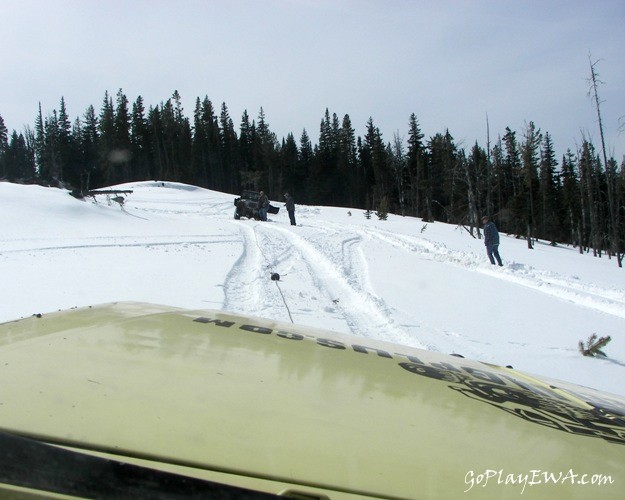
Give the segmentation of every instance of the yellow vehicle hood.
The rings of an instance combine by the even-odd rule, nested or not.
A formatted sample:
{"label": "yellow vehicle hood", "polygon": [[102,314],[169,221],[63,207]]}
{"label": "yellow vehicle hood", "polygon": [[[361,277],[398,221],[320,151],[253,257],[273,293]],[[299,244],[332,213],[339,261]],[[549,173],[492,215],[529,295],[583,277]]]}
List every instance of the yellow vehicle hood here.
{"label": "yellow vehicle hood", "polygon": [[[625,487],[625,398],[577,386],[538,378],[509,369],[452,356],[300,326],[206,310],[193,311],[139,303],[118,303],[43,315],[0,325],[0,430],[91,453],[99,453],[199,477],[216,479],[274,493],[293,491],[339,499],[366,496],[385,498],[456,498],[469,493],[474,497],[585,498],[618,498]],[[608,477],[603,484],[590,482],[599,475]]]}

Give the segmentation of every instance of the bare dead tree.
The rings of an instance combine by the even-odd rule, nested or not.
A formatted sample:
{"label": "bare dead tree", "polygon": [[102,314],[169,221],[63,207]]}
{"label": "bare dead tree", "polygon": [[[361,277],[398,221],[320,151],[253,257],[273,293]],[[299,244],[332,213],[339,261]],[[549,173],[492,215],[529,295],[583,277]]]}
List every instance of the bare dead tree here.
{"label": "bare dead tree", "polygon": [[599,130],[602,149],[602,153],[606,175],[608,205],[611,230],[611,253],[617,257],[617,266],[622,267],[622,260],[620,257],[620,249],[618,229],[618,215],[617,202],[615,195],[615,171],[616,167],[615,162],[608,162],[605,143],[603,124],[600,107],[601,102],[598,92],[598,85],[605,83],[598,79],[596,68],[599,60],[593,61],[589,53],[589,60],[591,75],[589,79],[590,88],[587,95],[593,99],[598,117]]}

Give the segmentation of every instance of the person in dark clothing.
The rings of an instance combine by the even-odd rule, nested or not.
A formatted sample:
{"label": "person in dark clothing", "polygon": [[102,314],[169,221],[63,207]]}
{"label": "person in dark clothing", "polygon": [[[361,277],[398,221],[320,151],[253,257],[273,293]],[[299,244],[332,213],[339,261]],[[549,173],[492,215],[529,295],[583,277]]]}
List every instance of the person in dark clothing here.
{"label": "person in dark clothing", "polygon": [[493,221],[492,222],[488,216],[484,216],[482,219],[484,234],[484,242],[490,262],[495,266],[495,258],[498,265],[503,266],[501,258],[498,251],[499,243],[499,234],[496,226]]}
{"label": "person in dark clothing", "polygon": [[267,221],[267,213],[269,205],[269,201],[267,195],[263,192],[265,191],[260,191],[259,204],[259,212],[260,220],[263,221]]}
{"label": "person in dark clothing", "polygon": [[294,214],[295,209],[295,205],[293,197],[287,192],[288,193],[285,193],[286,204],[285,204],[288,214],[289,214],[290,224],[294,226],[296,225],[296,222]]}

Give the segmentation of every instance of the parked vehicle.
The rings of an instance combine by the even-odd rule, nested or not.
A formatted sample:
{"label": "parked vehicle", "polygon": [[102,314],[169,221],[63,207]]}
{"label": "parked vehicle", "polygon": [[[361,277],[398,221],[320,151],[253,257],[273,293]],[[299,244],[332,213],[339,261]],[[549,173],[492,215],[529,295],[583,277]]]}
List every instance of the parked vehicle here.
{"label": "parked vehicle", "polygon": [[[259,203],[260,193],[256,191],[244,190],[242,193],[241,197],[235,198],[234,203],[235,207],[234,218],[238,220],[242,218],[242,217],[250,219],[260,220]],[[268,213],[273,214],[277,214],[280,208],[270,205],[269,204]]]}

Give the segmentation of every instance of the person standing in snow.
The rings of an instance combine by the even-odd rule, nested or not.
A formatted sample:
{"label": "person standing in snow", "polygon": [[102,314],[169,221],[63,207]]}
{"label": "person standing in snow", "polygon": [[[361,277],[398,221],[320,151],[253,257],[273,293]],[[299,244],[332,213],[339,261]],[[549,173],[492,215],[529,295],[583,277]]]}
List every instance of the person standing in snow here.
{"label": "person standing in snow", "polygon": [[285,206],[289,215],[290,223],[291,225],[295,226],[296,224],[295,215],[294,217],[295,205],[294,200],[291,195],[287,192],[284,196],[285,196],[286,202]]}
{"label": "person standing in snow", "polygon": [[482,219],[484,234],[484,242],[490,262],[495,266],[495,258],[499,266],[503,266],[501,258],[498,251],[499,243],[499,234],[496,226],[493,221],[492,222],[488,216],[484,216]]}
{"label": "person standing in snow", "polygon": [[265,191],[260,191],[259,204],[259,210],[260,220],[263,221],[267,221],[267,213],[269,205],[269,201],[268,198],[264,192]]}

